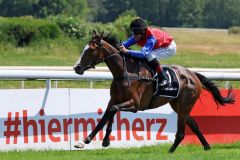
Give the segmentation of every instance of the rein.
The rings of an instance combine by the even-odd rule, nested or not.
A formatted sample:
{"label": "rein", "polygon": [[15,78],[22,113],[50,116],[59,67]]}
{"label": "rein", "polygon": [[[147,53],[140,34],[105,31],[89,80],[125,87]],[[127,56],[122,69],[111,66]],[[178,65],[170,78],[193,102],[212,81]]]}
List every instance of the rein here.
{"label": "rein", "polygon": [[91,62],[89,65],[85,66],[86,69],[89,69],[94,68],[95,70],[95,67],[97,64],[105,62],[105,61],[113,56],[115,56],[115,55],[120,53],[120,51],[119,51],[115,53],[111,53],[113,52],[109,50],[101,44],[101,46],[100,47],[104,49],[109,53],[111,54],[106,57],[102,58],[101,58],[97,60]]}
{"label": "rein", "polygon": [[[125,74],[125,76],[127,79],[128,83],[128,87],[130,87],[129,77],[128,74],[126,65],[126,61],[124,53],[122,54],[123,64],[123,70]],[[139,73],[137,74],[139,75]],[[138,76],[138,77],[139,77],[140,76]]]}
{"label": "rein", "polygon": [[[123,77],[115,78],[113,79],[120,81],[126,79],[128,82],[128,87],[130,87],[130,82],[131,80],[135,80],[149,82],[151,83],[156,81],[155,79],[151,78],[144,77],[140,77],[139,73],[140,71],[141,66],[141,62],[139,62],[138,72],[137,74],[139,75],[135,76],[129,76],[128,73],[126,63],[126,58],[123,52],[122,54],[120,54],[122,58],[123,62],[123,69],[124,75]],[[87,68],[85,69],[95,68],[96,65],[100,63],[107,62],[105,61],[112,57],[122,52],[118,51],[114,53],[114,51],[112,50],[107,49],[101,42],[100,44],[98,44],[100,48],[105,50],[109,55],[105,57],[101,58],[97,59],[99,60],[93,61],[88,65],[84,67]]]}

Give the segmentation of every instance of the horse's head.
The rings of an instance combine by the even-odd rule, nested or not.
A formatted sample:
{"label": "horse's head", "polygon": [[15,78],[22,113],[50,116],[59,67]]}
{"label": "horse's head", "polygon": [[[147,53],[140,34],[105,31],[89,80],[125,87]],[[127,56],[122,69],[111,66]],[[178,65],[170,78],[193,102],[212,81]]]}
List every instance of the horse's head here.
{"label": "horse's head", "polygon": [[106,35],[108,36],[104,36],[103,37],[104,33],[103,31],[99,36],[96,32],[97,31],[93,31],[91,40],[88,43],[83,50],[83,51],[80,58],[79,58],[77,62],[73,68],[77,74],[78,74],[82,75],[84,72],[85,71],[92,68],[95,68],[96,65],[102,62],[113,54],[116,53],[117,53],[117,46],[119,46],[119,43],[116,37],[109,37],[110,34]]}
{"label": "horse's head", "polygon": [[83,50],[81,56],[77,62],[74,67],[73,67],[76,73],[82,75],[84,72],[85,71],[91,68],[95,68],[95,66],[104,60],[103,49],[102,44],[103,34],[102,32],[99,36],[96,32],[97,31],[93,31],[91,40],[88,43]]}

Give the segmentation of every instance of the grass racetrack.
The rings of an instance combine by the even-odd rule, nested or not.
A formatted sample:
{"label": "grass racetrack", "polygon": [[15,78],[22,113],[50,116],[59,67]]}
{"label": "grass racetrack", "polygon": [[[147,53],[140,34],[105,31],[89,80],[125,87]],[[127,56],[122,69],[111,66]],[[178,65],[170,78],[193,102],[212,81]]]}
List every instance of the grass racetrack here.
{"label": "grass racetrack", "polygon": [[172,154],[167,153],[169,148],[170,148],[170,144],[166,144],[136,148],[114,149],[85,150],[73,151],[23,151],[0,152],[0,160],[7,160],[9,159],[14,160],[43,160],[41,159],[48,160],[121,160],[180,160],[188,160],[192,159],[197,160],[235,160],[239,159],[240,155],[240,143],[234,143],[232,144],[222,144],[212,145],[212,149],[207,151],[203,150],[202,146],[192,145],[182,145],[178,147],[176,151]]}

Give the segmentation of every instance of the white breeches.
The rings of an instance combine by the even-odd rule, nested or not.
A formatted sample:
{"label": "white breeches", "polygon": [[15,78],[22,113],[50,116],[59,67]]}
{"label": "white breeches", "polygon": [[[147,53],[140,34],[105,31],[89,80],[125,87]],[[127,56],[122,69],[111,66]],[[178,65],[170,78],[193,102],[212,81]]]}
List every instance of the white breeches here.
{"label": "white breeches", "polygon": [[166,59],[176,54],[176,44],[173,40],[170,45],[167,47],[163,47],[156,49],[155,49],[146,56],[146,57],[149,62],[155,58],[157,58],[159,60]]}

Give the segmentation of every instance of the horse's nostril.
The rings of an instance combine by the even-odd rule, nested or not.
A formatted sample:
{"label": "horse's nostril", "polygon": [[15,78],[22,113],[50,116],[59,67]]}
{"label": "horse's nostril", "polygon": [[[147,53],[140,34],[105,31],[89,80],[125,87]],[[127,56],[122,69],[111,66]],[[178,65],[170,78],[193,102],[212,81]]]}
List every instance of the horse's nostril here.
{"label": "horse's nostril", "polygon": [[77,70],[81,70],[82,67],[78,65],[76,66],[74,66],[74,70],[77,71]]}
{"label": "horse's nostril", "polygon": [[75,73],[80,74],[78,75],[83,75],[84,71],[82,70],[75,70]]}
{"label": "horse's nostril", "polygon": [[75,72],[76,73],[80,75],[81,75],[85,72],[84,71],[83,67],[78,65],[79,66],[74,66],[73,68]]}

